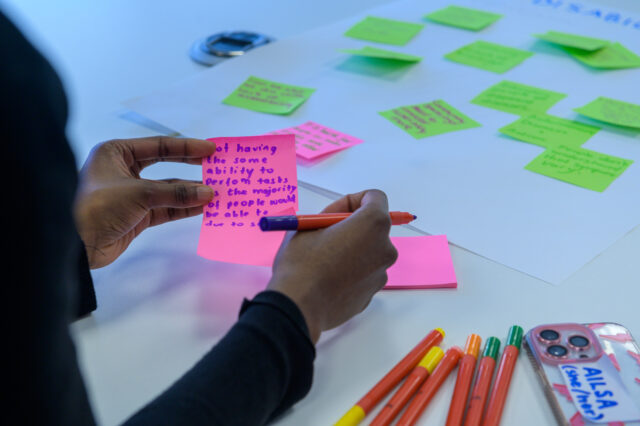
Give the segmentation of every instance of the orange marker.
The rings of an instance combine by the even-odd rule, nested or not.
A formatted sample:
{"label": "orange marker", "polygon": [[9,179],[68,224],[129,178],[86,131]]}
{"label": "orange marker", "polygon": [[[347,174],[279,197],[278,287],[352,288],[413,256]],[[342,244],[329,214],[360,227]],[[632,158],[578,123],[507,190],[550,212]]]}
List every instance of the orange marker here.
{"label": "orange marker", "polygon": [[465,353],[460,362],[457,378],[446,423],[446,426],[461,426],[467,401],[480,348],[481,340],[480,335],[472,334],[468,336],[465,346]]}
{"label": "orange marker", "polygon": [[[349,217],[353,213],[322,213],[317,214],[290,216],[266,216],[261,218],[259,222],[259,226],[262,231],[314,230],[328,227],[341,221]],[[389,213],[392,225],[401,225],[410,223],[418,217],[414,215],[406,212],[400,212],[394,211]]]}
{"label": "orange marker", "polygon": [[384,426],[389,425],[398,414],[420,386],[430,375],[444,356],[444,351],[438,346],[432,348],[412,371],[402,385],[380,412],[373,421],[370,426]]}
{"label": "orange marker", "polygon": [[446,333],[442,329],[437,328],[433,330],[420,342],[388,373],[361,399],[334,425],[337,426],[354,426],[361,422],[370,411],[409,373],[419,362],[432,347],[440,343]]}
{"label": "orange marker", "polygon": [[471,396],[464,425],[467,426],[479,426],[481,422],[485,404],[488,396],[498,353],[499,354],[500,340],[495,337],[491,337],[486,341],[483,356],[480,362],[475,384],[471,393]]}
{"label": "orange marker", "polygon": [[433,373],[419,389],[404,413],[398,421],[397,426],[408,426],[413,425],[417,422],[432,398],[437,392],[442,384],[458,363],[463,354],[460,348],[453,346],[445,354],[442,360]]}
{"label": "orange marker", "polygon": [[502,413],[507,396],[512,376],[519,353],[520,348],[523,335],[523,329],[515,324],[510,328],[507,339],[507,343],[502,355],[491,396],[487,408],[483,426],[499,426]]}

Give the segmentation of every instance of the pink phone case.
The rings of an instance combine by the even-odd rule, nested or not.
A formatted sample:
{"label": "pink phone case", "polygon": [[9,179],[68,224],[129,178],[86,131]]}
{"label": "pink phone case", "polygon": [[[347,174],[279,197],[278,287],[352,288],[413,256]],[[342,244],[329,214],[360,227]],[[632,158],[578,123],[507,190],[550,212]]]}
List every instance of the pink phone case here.
{"label": "pink phone case", "polygon": [[[634,408],[640,414],[640,349],[628,330],[619,324],[611,323],[601,323],[585,324],[566,323],[542,325],[527,332],[525,340],[525,348],[535,369],[542,381],[546,395],[558,424],[571,426],[605,424],[613,426],[628,425],[640,425],[640,418],[633,414]],[[617,420],[618,416],[626,416],[627,420],[623,421]]]}

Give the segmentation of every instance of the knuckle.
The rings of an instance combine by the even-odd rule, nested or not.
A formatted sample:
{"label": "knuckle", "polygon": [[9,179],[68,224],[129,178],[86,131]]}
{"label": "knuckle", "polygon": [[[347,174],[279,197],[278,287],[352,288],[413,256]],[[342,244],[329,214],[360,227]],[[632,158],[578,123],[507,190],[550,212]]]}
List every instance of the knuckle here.
{"label": "knuckle", "polygon": [[386,193],[381,190],[373,188],[371,189],[369,189],[365,192],[368,192],[384,198],[386,199],[387,197]]}
{"label": "knuckle", "polygon": [[149,205],[153,201],[156,196],[158,192],[158,187],[151,182],[143,181],[138,181],[140,195],[145,204]]}
{"label": "knuckle", "polygon": [[396,261],[398,257],[398,252],[394,245],[390,243],[389,242],[387,249],[385,253],[386,260],[389,265],[393,265]]}
{"label": "knuckle", "polygon": [[390,217],[388,213],[383,211],[384,210],[369,208],[371,209],[367,209],[367,218],[371,226],[375,229],[385,230],[389,230],[391,226],[391,222]]}
{"label": "knuckle", "polygon": [[174,184],[174,196],[177,203],[181,205],[188,205],[193,203],[197,201],[197,190],[196,186],[188,186],[184,184]]}
{"label": "knuckle", "polygon": [[158,151],[156,156],[162,160],[160,161],[164,161],[165,158],[169,156],[170,152],[169,143],[170,145],[171,139],[171,138],[163,136],[159,136],[157,140],[157,147]]}
{"label": "knuckle", "polygon": [[110,155],[118,151],[118,142],[120,141],[113,139],[115,140],[110,140],[102,142],[98,144],[93,148],[93,152],[97,155],[101,156]]}
{"label": "knuckle", "polygon": [[176,214],[176,210],[173,208],[167,208],[166,211],[167,217],[169,221],[170,221],[174,219]]}
{"label": "knuckle", "polygon": [[178,204],[187,204],[189,200],[189,192],[185,185],[181,184],[176,184],[174,187],[174,195],[175,199]]}

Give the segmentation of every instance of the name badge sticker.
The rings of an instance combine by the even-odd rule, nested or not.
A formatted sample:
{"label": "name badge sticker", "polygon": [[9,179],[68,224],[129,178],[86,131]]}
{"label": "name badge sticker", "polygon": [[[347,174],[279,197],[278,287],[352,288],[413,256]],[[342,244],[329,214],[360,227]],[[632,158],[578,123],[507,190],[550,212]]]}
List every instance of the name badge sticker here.
{"label": "name badge sticker", "polygon": [[572,398],[574,404],[584,419],[596,423],[636,421],[640,420],[640,408],[630,395],[621,380],[619,374],[607,356],[603,356],[594,362],[567,364],[562,364],[558,366]]}

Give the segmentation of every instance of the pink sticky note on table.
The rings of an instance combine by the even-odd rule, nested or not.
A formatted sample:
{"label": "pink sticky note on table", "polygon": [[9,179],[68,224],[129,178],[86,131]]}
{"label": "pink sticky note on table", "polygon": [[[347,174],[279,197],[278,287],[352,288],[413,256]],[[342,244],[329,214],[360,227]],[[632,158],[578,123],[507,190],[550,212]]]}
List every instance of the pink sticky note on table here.
{"label": "pink sticky note on table", "polygon": [[457,281],[446,235],[437,235],[435,236],[400,237],[390,237],[398,252],[398,258],[395,264],[387,270],[388,281],[385,289],[437,288],[457,288]]}
{"label": "pink sticky note on table", "polygon": [[275,131],[270,134],[291,134],[295,135],[296,141],[296,154],[301,157],[307,160],[313,160],[331,153],[362,143],[364,141],[354,137],[330,128],[311,121],[309,121],[301,125]]}
{"label": "pink sticky note on table", "polygon": [[216,154],[203,159],[203,182],[214,189],[214,199],[204,208],[203,219],[198,247],[198,255],[209,259],[234,263],[261,265],[271,265],[284,236],[284,232],[266,233],[259,230],[258,222],[261,217],[267,215],[294,214],[298,207],[297,175],[295,157],[295,139],[293,135],[269,135],[265,136],[216,138],[210,140],[216,143]]}

